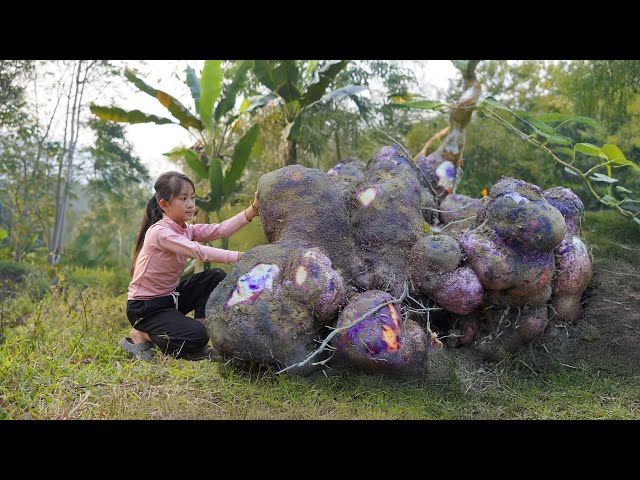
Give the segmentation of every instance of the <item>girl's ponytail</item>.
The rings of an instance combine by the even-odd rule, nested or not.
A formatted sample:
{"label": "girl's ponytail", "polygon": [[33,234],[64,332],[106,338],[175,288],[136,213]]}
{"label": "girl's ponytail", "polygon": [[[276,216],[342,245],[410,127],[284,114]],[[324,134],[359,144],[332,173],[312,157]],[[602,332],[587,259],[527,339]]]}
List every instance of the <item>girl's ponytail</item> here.
{"label": "girl's ponytail", "polygon": [[150,226],[162,219],[163,212],[158,203],[156,196],[154,195],[149,201],[146,207],[141,223],[140,228],[136,242],[135,247],[132,265],[130,271],[131,276],[133,276],[135,267],[136,260],[144,242],[145,235]]}

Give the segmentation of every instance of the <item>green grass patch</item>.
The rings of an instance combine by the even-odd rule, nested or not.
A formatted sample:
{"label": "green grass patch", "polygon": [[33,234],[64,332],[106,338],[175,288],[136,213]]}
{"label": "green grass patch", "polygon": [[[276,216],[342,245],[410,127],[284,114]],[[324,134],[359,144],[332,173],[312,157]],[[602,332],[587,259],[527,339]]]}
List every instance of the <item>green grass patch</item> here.
{"label": "green grass patch", "polygon": [[583,227],[583,232],[588,245],[591,248],[595,261],[620,260],[636,265],[640,265],[640,225],[612,210],[604,210],[596,212],[586,212]]}
{"label": "green grass patch", "polygon": [[509,366],[475,374],[472,380],[453,377],[447,381],[437,384],[344,372],[325,375],[319,372],[308,377],[275,374],[273,370],[264,368],[248,372],[235,370],[231,366],[207,362],[192,362],[160,356],[149,362],[129,358],[117,345],[129,328],[124,309],[126,297],[105,294],[93,287],[82,289],[74,287],[65,292],[61,289],[50,292],[28,312],[21,311],[25,318],[7,330],[0,348],[0,418],[5,419],[413,419],[551,419],[640,418],[640,387],[637,381],[602,377],[599,372],[567,370],[537,376],[514,360]]}

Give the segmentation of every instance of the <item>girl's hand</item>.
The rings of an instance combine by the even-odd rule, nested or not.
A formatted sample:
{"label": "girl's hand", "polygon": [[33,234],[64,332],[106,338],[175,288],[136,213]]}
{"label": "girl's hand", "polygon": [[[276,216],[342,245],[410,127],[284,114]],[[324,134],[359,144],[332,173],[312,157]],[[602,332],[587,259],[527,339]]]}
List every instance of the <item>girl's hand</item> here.
{"label": "girl's hand", "polygon": [[251,222],[255,216],[259,216],[259,206],[258,193],[256,190],[254,197],[254,199],[250,207],[247,207],[244,211],[245,216],[248,222]]}
{"label": "girl's hand", "polygon": [[254,195],[254,199],[251,206],[253,209],[256,215],[259,215],[259,201],[258,192],[256,191]]}

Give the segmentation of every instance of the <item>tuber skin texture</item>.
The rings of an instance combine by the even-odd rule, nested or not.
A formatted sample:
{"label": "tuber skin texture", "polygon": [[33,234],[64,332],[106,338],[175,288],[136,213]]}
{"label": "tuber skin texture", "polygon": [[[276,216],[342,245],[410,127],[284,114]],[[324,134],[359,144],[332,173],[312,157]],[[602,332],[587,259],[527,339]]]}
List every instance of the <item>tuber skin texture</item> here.
{"label": "tuber skin texture", "polygon": [[[298,362],[316,349],[324,327],[334,323],[340,309],[348,301],[343,278],[331,266],[331,261],[317,247],[295,240],[259,246],[247,251],[234,266],[225,279],[212,291],[205,308],[206,316],[205,325],[208,329],[214,348],[226,359],[232,359],[242,366],[257,363],[283,368]],[[318,367],[308,365],[295,371],[300,374],[309,373]]]}
{"label": "tuber skin texture", "polygon": [[440,221],[444,224],[442,233],[455,237],[460,233],[476,226],[476,219],[477,215],[489,197],[478,199],[459,194],[450,194],[445,197],[440,204],[439,210],[442,210],[439,214]]}
{"label": "tuber skin texture", "polygon": [[479,279],[485,291],[485,301],[490,304],[523,306],[528,303],[538,305],[546,303],[551,295],[550,283],[554,272],[555,265],[552,251],[542,252],[528,250],[518,245],[509,244],[484,225],[471,232],[462,234],[460,244],[468,260],[469,264]]}
{"label": "tuber skin texture", "polygon": [[[451,237],[447,235],[423,235],[415,244],[411,251],[410,260],[412,271],[418,273],[423,271],[438,274],[442,274],[454,271],[460,264],[462,260],[462,254],[458,243]],[[418,287],[422,284],[421,279],[416,278],[414,282]],[[423,280],[428,281],[428,277]]]}
{"label": "tuber skin texture", "polygon": [[457,326],[461,336],[457,339],[456,346],[459,347],[470,344],[475,338],[480,326],[480,319],[478,313],[476,312],[466,316],[458,317]]}
{"label": "tuber skin texture", "polygon": [[419,238],[412,250],[409,258],[410,272],[410,277],[415,289],[423,295],[429,296],[435,300],[439,306],[450,312],[462,315],[467,315],[479,306],[483,297],[483,287],[472,269],[465,266],[459,266],[462,260],[462,254],[457,242],[453,238],[446,235],[430,235]]}
{"label": "tuber skin texture", "polygon": [[443,308],[450,312],[462,315],[469,314],[481,304],[484,292],[478,278],[470,267],[461,267],[452,272],[442,275],[440,286],[431,293],[432,298]]}
{"label": "tuber skin texture", "polygon": [[368,161],[365,179],[359,184],[352,201],[350,215],[356,249],[352,262],[352,275],[357,286],[364,290],[378,290],[389,291],[393,295],[398,297],[403,290],[408,276],[408,265],[407,258],[411,249],[426,225],[420,208],[423,204],[422,191],[411,162],[397,146],[383,147]]}
{"label": "tuber skin texture", "polygon": [[[411,375],[424,374],[427,370],[427,358],[432,340],[417,323],[410,320],[403,322],[397,304],[391,304],[381,308],[363,319],[355,325],[338,333],[331,342],[336,349],[331,365],[342,367],[355,367],[368,373],[405,374]],[[354,296],[339,317],[335,328],[341,328],[352,324],[367,311],[393,299],[388,293],[377,290],[369,290]]]}
{"label": "tuber skin texture", "polygon": [[555,187],[544,191],[544,197],[548,202],[560,211],[564,218],[568,233],[575,235],[580,235],[581,231],[580,229],[581,223],[584,217],[584,204],[580,199],[571,189],[563,187]]}
{"label": "tuber skin texture", "polygon": [[342,191],[346,198],[351,198],[355,192],[358,184],[364,179],[365,175],[366,165],[356,157],[348,157],[337,164],[327,171],[327,175],[335,182],[338,187]]}
{"label": "tuber skin texture", "polygon": [[488,332],[479,343],[487,354],[494,355],[496,351],[512,352],[542,333],[548,322],[546,306],[551,297],[552,289],[551,284],[555,269],[554,249],[561,243],[567,231],[564,219],[560,211],[547,201],[539,187],[520,180],[504,177],[490,190],[489,199],[478,214],[476,228],[462,232],[459,237],[461,249],[485,290],[483,306]]}
{"label": "tuber skin texture", "polygon": [[484,222],[493,229],[498,236],[509,243],[521,245],[529,249],[537,251],[547,251],[556,247],[562,240],[566,232],[566,226],[562,214],[544,198],[542,190],[538,186],[519,180],[503,177],[490,190],[489,199],[478,215],[478,222]]}
{"label": "tuber skin texture", "polygon": [[570,189],[562,187],[555,187],[544,192],[545,198],[563,214],[567,228],[567,232],[560,245],[555,248],[556,275],[553,281],[553,295],[549,311],[549,317],[555,321],[572,323],[576,321],[581,311],[581,298],[592,277],[592,264],[587,247],[581,235],[580,227],[584,212],[584,206],[578,196]]}
{"label": "tuber skin texture", "polygon": [[350,263],[354,247],[346,199],[342,192],[329,175],[316,169],[307,168],[299,165],[290,165],[260,176],[258,183],[258,193],[260,200],[260,214],[264,232],[268,242],[273,243],[282,240],[299,240],[320,248],[324,254],[330,257],[336,269],[345,277],[350,273]]}

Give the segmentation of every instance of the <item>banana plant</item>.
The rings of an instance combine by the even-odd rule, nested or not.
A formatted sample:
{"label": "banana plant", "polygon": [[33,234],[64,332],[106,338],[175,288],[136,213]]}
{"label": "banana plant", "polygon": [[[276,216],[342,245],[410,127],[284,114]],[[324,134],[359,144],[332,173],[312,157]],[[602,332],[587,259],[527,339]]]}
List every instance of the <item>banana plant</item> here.
{"label": "banana plant", "polygon": [[[248,71],[251,67],[252,61],[241,61],[229,84],[223,88],[223,72],[220,60],[206,60],[199,79],[192,67],[186,68],[186,81],[194,102],[195,112],[190,110],[174,97],[163,91],[155,89],[138,77],[134,71],[126,68],[124,76],[140,90],[156,98],[172,115],[173,119],[144,113],[138,110],[128,111],[118,107],[91,105],[90,109],[92,113],[102,119],[133,124],[139,123],[176,124],[187,130],[198,139],[192,148],[177,148],[164,154],[171,158],[182,158],[194,173],[196,182],[208,179],[209,191],[205,196],[195,198],[197,205],[206,212],[216,212],[219,221],[223,221],[220,214],[221,207],[229,202],[238,189],[240,179],[248,163],[251,151],[259,134],[259,128],[257,124],[250,127],[236,143],[230,155],[228,153],[228,136],[233,131],[240,128],[240,116],[262,106],[259,102],[248,108],[246,99],[239,112],[234,112],[237,96],[245,85]],[[228,239],[223,239],[223,248],[228,248]]]}
{"label": "banana plant", "polygon": [[273,100],[279,100],[282,113],[286,123],[283,136],[287,143],[284,159],[285,165],[291,165],[297,163],[297,146],[304,115],[311,107],[317,103],[333,99],[337,100],[360,93],[365,87],[352,85],[340,88],[325,94],[328,88],[335,78],[348,64],[347,60],[335,61],[330,61],[321,66],[314,60],[309,62],[306,68],[300,68],[304,65],[300,61],[290,60],[255,60],[253,72],[260,83],[272,91],[252,104],[257,106],[265,104]]}

